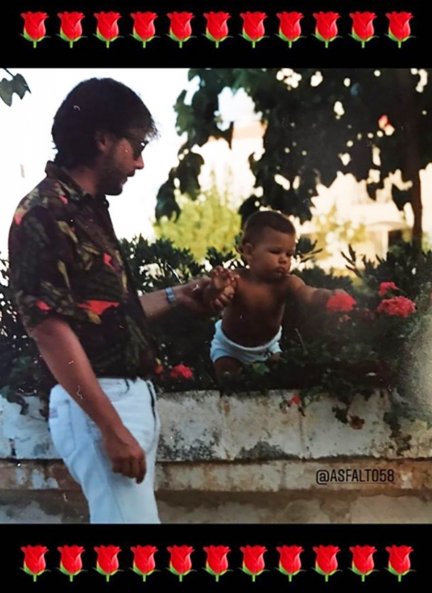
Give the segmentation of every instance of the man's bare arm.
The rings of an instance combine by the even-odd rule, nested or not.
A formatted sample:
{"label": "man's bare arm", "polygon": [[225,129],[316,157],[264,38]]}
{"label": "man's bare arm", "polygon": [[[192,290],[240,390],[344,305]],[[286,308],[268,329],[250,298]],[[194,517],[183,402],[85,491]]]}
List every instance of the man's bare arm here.
{"label": "man's bare arm", "polygon": [[144,478],[146,468],[144,451],[123,423],[114,407],[99,385],[89,360],[78,338],[69,325],[58,317],[50,317],[38,324],[30,333],[47,365],[57,381],[69,394],[95,423],[101,431],[105,449],[108,456],[111,460],[113,471],[135,479],[140,483]]}
{"label": "man's bare arm", "polygon": [[182,306],[191,310],[197,313],[210,314],[216,310],[221,309],[229,303],[232,298],[234,291],[229,287],[221,291],[219,296],[215,295],[211,307],[205,301],[203,297],[205,291],[211,283],[211,279],[206,277],[193,280],[186,284],[174,286],[172,289],[174,296],[174,302],[169,302],[165,289],[150,292],[140,296],[140,302],[146,314],[149,319],[154,319],[168,312],[173,306]]}

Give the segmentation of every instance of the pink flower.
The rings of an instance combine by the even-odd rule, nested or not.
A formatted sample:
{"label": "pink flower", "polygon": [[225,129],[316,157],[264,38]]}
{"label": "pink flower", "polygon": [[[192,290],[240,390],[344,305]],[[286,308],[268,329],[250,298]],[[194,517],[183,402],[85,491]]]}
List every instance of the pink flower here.
{"label": "pink flower", "polygon": [[379,286],[379,288],[378,292],[380,297],[384,297],[388,292],[394,291],[398,291],[399,289],[394,282],[381,282]]}
{"label": "pink flower", "polygon": [[326,304],[326,309],[331,312],[341,312],[346,313],[351,311],[356,305],[356,300],[352,296],[347,293],[343,291],[335,291],[328,300]]}
{"label": "pink flower", "polygon": [[416,311],[416,305],[411,299],[401,296],[397,296],[391,298],[385,299],[381,301],[377,308],[377,312],[390,316],[402,317],[405,318],[409,316]]}
{"label": "pink flower", "polygon": [[179,364],[171,368],[170,375],[170,377],[174,379],[190,379],[193,377],[193,373],[191,369],[187,366],[183,364]]}

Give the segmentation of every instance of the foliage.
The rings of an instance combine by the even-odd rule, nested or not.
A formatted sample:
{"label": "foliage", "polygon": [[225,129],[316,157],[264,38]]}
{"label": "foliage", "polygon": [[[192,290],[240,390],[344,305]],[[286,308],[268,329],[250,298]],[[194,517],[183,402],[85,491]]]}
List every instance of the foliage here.
{"label": "foliage", "polygon": [[[287,303],[282,344],[283,353],[280,362],[269,364],[259,363],[252,366],[232,384],[223,384],[222,389],[228,392],[233,389],[242,391],[281,388],[298,390],[303,405],[312,398],[329,392],[338,398],[337,415],[342,421],[356,423],[360,420],[349,415],[349,405],[355,393],[368,397],[375,389],[385,389],[394,400],[394,414],[388,419],[396,429],[401,414],[416,414],[430,420],[431,410],[429,399],[432,365],[429,361],[432,335],[432,251],[418,253],[410,244],[402,243],[393,247],[386,257],[374,263],[363,258],[359,260],[351,248],[346,256],[347,264],[357,277],[355,283],[347,276],[340,277],[309,267],[296,272],[312,285],[332,288],[343,288],[355,297],[357,305],[351,312],[301,311],[291,301]],[[208,389],[217,387],[208,354],[215,320],[174,309],[152,326],[160,348],[159,354],[160,364],[154,380],[166,390]],[[7,263],[3,259],[1,273],[4,282],[0,284],[1,324],[0,339],[0,390],[10,399],[25,404],[25,395],[30,393],[47,394],[51,385],[32,341],[27,338],[11,303],[7,280]],[[196,262],[188,250],[177,250],[170,241],[160,239],[151,244],[139,236],[130,241],[122,240],[121,246],[139,288],[143,292],[182,282],[205,273],[204,264]],[[402,296],[415,302],[416,311],[403,317],[380,312],[379,306],[384,299]],[[223,254],[212,248],[207,255],[212,264],[239,265],[233,254]],[[306,260],[313,245],[306,241],[300,244],[299,260]],[[182,364],[192,370],[192,377],[170,371]],[[382,283],[394,282],[394,287],[382,294]]]}
{"label": "foliage", "polygon": [[4,69],[11,78],[4,78],[0,80],[0,97],[6,105],[11,106],[14,94],[18,95],[21,100],[27,92],[31,92],[23,76],[20,74],[13,75],[6,69]]}
{"label": "foliage", "polygon": [[240,216],[230,205],[227,195],[219,195],[218,189],[214,186],[193,202],[184,198],[183,200],[181,213],[176,221],[164,217],[157,222],[154,227],[158,237],[170,240],[177,248],[189,250],[197,261],[203,261],[206,254],[209,237],[215,249],[224,253],[230,252],[240,229]]}
{"label": "foliage", "polygon": [[265,126],[263,141],[264,152],[260,158],[250,156],[250,168],[255,177],[255,193],[241,205],[240,214],[245,217],[263,205],[297,216],[302,222],[311,218],[312,201],[318,182],[329,187],[339,171],[353,174],[357,180],[366,180],[370,197],[374,199],[390,173],[401,170],[403,181],[411,181],[410,189],[403,190],[393,184],[391,188],[393,199],[400,210],[407,203],[411,204],[414,214],[413,237],[419,242],[422,232],[421,219],[422,211],[419,173],[432,159],[432,136],[423,132],[432,127],[432,87],[429,70],[403,69],[303,69],[295,71],[288,69],[190,69],[189,79],[197,79],[199,84],[190,102],[186,102],[187,90],[182,91],[176,103],[178,133],[186,133],[186,140],[179,150],[179,165],[170,171],[168,179],[158,193],[156,217],[178,215],[180,209],[175,198],[174,187],[185,187],[192,200],[196,198],[200,190],[198,180],[202,159],[194,150],[194,146],[202,146],[211,137],[224,139],[231,143],[234,122],[224,122],[219,109],[219,97],[226,87],[234,92],[243,89],[252,100]]}

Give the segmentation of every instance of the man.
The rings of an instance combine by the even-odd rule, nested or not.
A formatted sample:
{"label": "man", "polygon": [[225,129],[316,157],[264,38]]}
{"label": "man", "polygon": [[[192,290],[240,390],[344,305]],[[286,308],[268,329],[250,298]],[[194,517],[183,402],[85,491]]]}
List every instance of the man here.
{"label": "man", "polygon": [[[27,332],[35,340],[41,354],[57,383],[50,393],[50,430],[55,445],[72,475],[80,484],[87,499],[92,523],[159,523],[153,487],[155,458],[159,431],[154,389],[148,378],[155,365],[148,321],[176,306],[185,306],[198,312],[204,310],[202,295],[209,282],[206,278],[139,297],[126,261],[121,256],[119,244],[112,225],[105,195],[119,195],[127,179],[144,167],[142,151],[157,132],[152,116],[140,98],[128,87],[111,79],[90,79],[79,84],[68,95],[54,117],[52,135],[57,151],[55,160],[47,164],[45,179],[21,201],[15,213],[9,236],[10,279],[15,301]],[[230,291],[224,290],[215,295],[216,306],[223,307],[230,299]]]}

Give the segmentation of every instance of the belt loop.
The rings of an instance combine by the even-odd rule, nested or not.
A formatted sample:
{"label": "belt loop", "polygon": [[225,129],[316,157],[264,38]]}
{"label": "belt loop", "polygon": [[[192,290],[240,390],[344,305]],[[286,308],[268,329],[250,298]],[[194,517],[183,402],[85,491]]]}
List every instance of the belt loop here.
{"label": "belt loop", "polygon": [[124,378],[124,380],[126,384],[127,388],[127,393],[130,389],[130,387],[129,382],[127,378]]}

